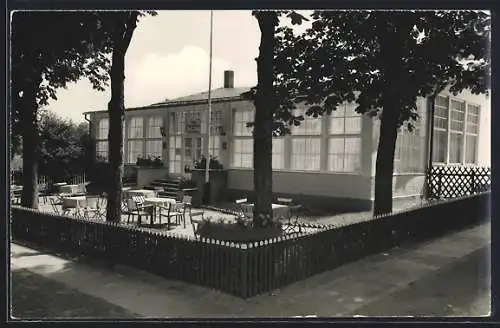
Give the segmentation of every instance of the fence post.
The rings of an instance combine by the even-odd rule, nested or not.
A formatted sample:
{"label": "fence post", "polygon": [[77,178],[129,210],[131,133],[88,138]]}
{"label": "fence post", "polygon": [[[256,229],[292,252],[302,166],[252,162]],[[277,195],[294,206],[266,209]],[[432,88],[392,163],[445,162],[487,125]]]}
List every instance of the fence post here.
{"label": "fence post", "polygon": [[239,251],[241,261],[240,280],[241,284],[240,285],[241,290],[240,291],[242,297],[245,298],[248,296],[248,253],[249,247],[244,247],[246,248],[240,248]]}
{"label": "fence post", "polygon": [[442,197],[442,190],[441,192],[442,182],[443,172],[441,172],[437,174],[438,176],[438,193],[436,198],[439,199]]}
{"label": "fence post", "polygon": [[471,179],[470,194],[474,194],[476,190],[475,185],[475,171],[476,170],[472,169],[471,175]]}

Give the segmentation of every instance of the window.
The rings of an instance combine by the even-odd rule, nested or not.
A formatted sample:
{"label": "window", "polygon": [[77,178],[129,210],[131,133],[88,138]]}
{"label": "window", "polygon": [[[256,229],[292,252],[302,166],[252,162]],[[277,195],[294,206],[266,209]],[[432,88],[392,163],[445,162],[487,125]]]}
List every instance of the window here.
{"label": "window", "polygon": [[108,141],[109,125],[109,118],[103,118],[98,121],[96,136],[96,159],[105,161],[109,161]]}
{"label": "window", "polygon": [[295,109],[294,114],[296,116],[303,115],[304,119],[299,126],[292,126],[291,129],[292,135],[320,135],[322,130],[321,129],[322,122],[321,117],[315,118],[312,116],[306,116],[306,108]]}
{"label": "window", "polygon": [[480,108],[479,106],[471,105],[469,104],[467,108],[467,123],[466,138],[465,159],[465,163],[475,163],[477,155],[477,148],[479,128],[479,118]]}
{"label": "window", "polygon": [[108,118],[104,118],[100,120],[99,119],[98,131],[97,135],[97,139],[108,139],[109,127],[109,120]]}
{"label": "window", "polygon": [[341,104],[335,111],[333,111],[330,117],[330,134],[357,134],[361,133],[361,115],[355,112],[356,104],[354,103]]}
{"label": "window", "polygon": [[169,171],[171,173],[182,173],[182,163],[181,165],[182,158],[181,137],[179,136],[170,136],[169,141],[169,162],[170,160]]}
{"label": "window", "polygon": [[182,134],[184,130],[184,113],[182,112],[172,112],[169,124],[169,133],[175,135]]}
{"label": "window", "polygon": [[129,130],[129,139],[145,138],[144,137],[143,132],[143,118],[141,117],[133,117],[130,119]]}
{"label": "window", "polygon": [[284,167],[285,150],[284,143],[285,139],[282,137],[278,137],[280,138],[273,138],[272,143],[272,168],[275,169],[283,169]]}
{"label": "window", "polygon": [[154,158],[158,156],[161,160],[162,158],[162,141],[160,140],[147,140],[146,143],[146,156],[150,156]]}
{"label": "window", "polygon": [[128,143],[128,163],[132,164],[136,163],[138,157],[143,157],[143,140],[129,140]]}
{"label": "window", "polygon": [[417,104],[417,111],[419,115],[418,119],[412,122],[414,128],[413,128],[411,132],[405,124],[398,131],[395,153],[394,166],[394,171],[398,173],[419,173],[424,171],[424,162],[425,138],[423,126],[423,122],[425,122],[425,113],[420,105],[420,101]]}
{"label": "window", "polygon": [[442,96],[438,96],[435,103],[434,124],[433,149],[433,162],[458,164],[459,163],[476,163],[479,124],[480,106],[469,104],[464,101],[457,99],[451,99]]}
{"label": "window", "polygon": [[147,135],[148,139],[146,141],[146,156],[150,156],[154,158],[156,157],[163,158],[162,143],[161,127],[163,126],[163,117],[159,116],[148,117],[147,123],[148,121],[148,131]]}
{"label": "window", "polygon": [[161,132],[161,128],[163,125],[163,120],[161,116],[156,116],[158,117],[149,117],[148,120],[148,138],[162,138]]}
{"label": "window", "polygon": [[465,123],[465,102],[455,100],[451,100],[450,123],[450,135],[449,158],[449,163],[462,163],[463,145],[463,134]]}
{"label": "window", "polygon": [[359,172],[361,169],[361,139],[360,137],[362,120],[362,116],[355,112],[356,103],[345,103],[338,106],[336,110],[332,112],[329,118],[329,134],[327,154],[327,170],[333,172]]}
{"label": "window", "polygon": [[107,140],[105,141],[97,141],[96,146],[96,156],[98,160],[102,160],[107,161],[109,160],[108,155],[108,142]]}
{"label": "window", "polygon": [[247,127],[247,123],[249,122],[253,122],[253,111],[247,110],[249,111],[235,111],[234,116],[234,136],[252,136],[252,132],[253,128],[249,127]]}
{"label": "window", "polygon": [[361,155],[361,139],[358,137],[330,137],[328,145],[328,170],[334,172],[357,172],[361,170],[360,153]]}
{"label": "window", "polygon": [[250,168],[253,166],[253,139],[249,138],[244,139],[234,139],[233,158],[233,167]]}
{"label": "window", "polygon": [[411,133],[406,127],[401,127],[398,133],[396,144],[394,167],[394,171],[398,173],[416,173],[423,172],[424,168],[424,162],[423,158],[424,154],[424,145],[425,139],[422,134],[421,121],[414,122],[415,128]]}
{"label": "window", "polygon": [[291,160],[291,168],[295,170],[307,170],[311,171],[316,170],[316,171],[320,170],[320,158],[321,154],[320,149],[321,142],[320,138],[300,138],[296,137],[292,139]]}
{"label": "window", "polygon": [[433,162],[444,163],[446,162],[447,144],[448,114],[448,107],[449,101],[448,97],[438,96],[435,98],[434,113],[434,125],[433,148]]}
{"label": "window", "polygon": [[210,155],[216,157],[220,160],[221,146],[221,139],[219,135],[211,135],[210,138],[210,147],[209,152],[210,150]]}

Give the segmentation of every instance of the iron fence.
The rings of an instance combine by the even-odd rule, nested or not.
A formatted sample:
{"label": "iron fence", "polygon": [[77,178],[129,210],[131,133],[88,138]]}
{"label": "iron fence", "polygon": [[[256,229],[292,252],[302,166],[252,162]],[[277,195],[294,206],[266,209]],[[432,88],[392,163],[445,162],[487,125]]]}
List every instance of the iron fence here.
{"label": "iron fence", "polygon": [[445,232],[481,222],[489,217],[490,192],[442,202],[436,202],[408,211],[394,213],[344,227],[322,226],[316,233],[297,233],[254,243],[238,243],[207,239],[198,240],[191,238],[169,235],[165,232],[156,232],[143,228],[126,226],[116,223],[100,222],[55,215],[19,207],[12,207],[11,231],[14,239],[32,242],[74,254],[99,258],[148,271],[166,278],[183,281],[219,290],[244,298],[251,297],[286,285],[403,243],[440,235]]}

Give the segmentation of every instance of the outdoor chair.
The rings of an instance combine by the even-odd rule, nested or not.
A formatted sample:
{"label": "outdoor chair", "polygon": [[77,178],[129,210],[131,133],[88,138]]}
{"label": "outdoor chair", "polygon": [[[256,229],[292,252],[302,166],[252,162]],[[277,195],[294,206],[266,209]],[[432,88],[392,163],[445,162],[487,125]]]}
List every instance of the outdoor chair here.
{"label": "outdoor chair", "polygon": [[192,201],[192,196],[186,195],[184,195],[182,201],[183,207],[184,229],[186,226],[186,211],[188,214],[191,221],[193,217],[201,216],[202,218],[205,212],[202,210],[193,210]]}
{"label": "outdoor chair", "polygon": [[127,223],[131,223],[130,222],[131,217],[136,216],[138,217],[138,225],[141,225],[141,221],[142,217],[150,217],[150,223],[153,224],[153,213],[154,205],[144,205],[140,200],[140,196],[133,196],[126,200],[126,210],[122,213],[128,215],[127,219]]}
{"label": "outdoor chair", "polygon": [[284,205],[288,206],[289,210],[289,216],[284,219],[286,226],[285,232],[294,232],[296,227],[300,228],[299,229],[299,233],[301,231],[300,222],[300,214],[302,206],[298,204],[295,204],[292,198],[280,197],[278,196],[276,200],[276,204]]}
{"label": "outdoor chair", "polygon": [[199,235],[200,222],[201,223],[203,222],[203,218],[204,212],[200,211],[196,212],[194,212],[190,217],[190,221],[195,239],[198,239]]}
{"label": "outdoor chair", "polygon": [[91,195],[87,195],[86,198],[86,206],[83,210],[83,214],[84,218],[90,219],[91,218],[88,214],[92,214],[94,219],[98,218],[102,219],[103,217],[104,219],[105,209],[101,208],[100,203],[100,197]]}
{"label": "outdoor chair", "polygon": [[[62,208],[62,214],[64,215],[68,215],[72,214],[76,217],[80,217],[80,213],[77,207],[71,206],[65,206],[64,202],[61,204]],[[70,212],[74,211],[73,212],[73,213]]]}
{"label": "outdoor chair", "polygon": [[[158,206],[160,212],[159,214],[160,218],[165,217],[166,217],[169,223],[172,218],[174,218],[175,219],[175,223],[178,225],[183,218],[183,207],[182,203],[169,203],[168,207],[162,206]],[[162,210],[166,210],[166,214],[162,214]],[[185,226],[185,218],[184,220],[184,228]]]}
{"label": "outdoor chair", "polygon": [[21,191],[19,190],[13,190],[10,192],[12,203],[12,204],[16,205],[20,205],[21,203]]}
{"label": "outdoor chair", "polygon": [[44,183],[43,184],[39,184],[38,188],[38,192],[39,198],[43,199],[42,200],[45,205],[47,201],[47,197],[51,195],[50,191],[49,193],[49,188],[48,184]]}
{"label": "outdoor chair", "polygon": [[58,201],[57,200],[53,198],[49,198],[49,201],[52,208],[55,213],[55,214],[60,215],[62,211],[59,210],[58,206],[62,206],[63,203]]}

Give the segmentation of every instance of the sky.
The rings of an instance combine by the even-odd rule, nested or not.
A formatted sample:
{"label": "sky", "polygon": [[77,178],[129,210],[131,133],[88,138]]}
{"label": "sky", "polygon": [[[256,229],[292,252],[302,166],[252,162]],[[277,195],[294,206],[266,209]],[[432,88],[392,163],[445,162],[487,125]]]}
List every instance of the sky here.
{"label": "sky", "polygon": [[[158,11],[158,15],[141,17],[126,55],[125,72],[125,108],[143,106],[170,99],[208,90],[210,23],[210,11],[196,10],[198,11]],[[213,32],[212,88],[223,87],[223,70],[233,70],[235,87],[255,86],[257,81],[256,64],[255,59],[258,55],[260,39],[260,32],[257,21],[248,10],[240,11],[214,11]],[[57,94],[58,100],[52,100],[46,108],[61,116],[77,122],[84,121],[83,113],[89,111],[106,110],[110,95],[109,89],[103,92],[93,90],[90,83],[84,78],[78,82],[67,85],[67,89],[58,89]],[[307,15],[308,11],[300,12]],[[300,28],[306,28],[307,24]]]}

